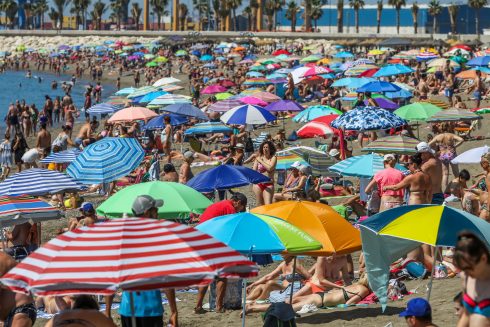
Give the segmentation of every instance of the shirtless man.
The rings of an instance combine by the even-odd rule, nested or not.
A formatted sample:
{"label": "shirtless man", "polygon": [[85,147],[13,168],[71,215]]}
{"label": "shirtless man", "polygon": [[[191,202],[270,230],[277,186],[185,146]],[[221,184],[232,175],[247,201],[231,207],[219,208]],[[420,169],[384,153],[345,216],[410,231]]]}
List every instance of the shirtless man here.
{"label": "shirtless man", "polygon": [[341,256],[319,257],[318,256],[316,264],[308,271],[312,276],[298,292],[293,297],[297,297],[320,292],[324,292],[328,290],[343,287],[335,283],[336,282],[342,279],[345,285],[349,285],[351,282],[347,267],[347,257],[344,255]]}
{"label": "shirtless man", "polygon": [[40,149],[42,153],[40,158],[43,158],[50,154],[51,150],[51,142],[52,142],[50,133],[47,129],[47,127],[46,123],[42,123],[40,127],[40,130],[37,135],[36,146],[36,148]]}
{"label": "shirtless man", "polygon": [[419,82],[416,88],[417,88],[419,100],[423,100],[427,99],[427,95],[429,91],[429,88],[426,81],[426,77],[425,75],[421,75]]}
{"label": "shirtless man", "polygon": [[409,158],[408,164],[411,174],[403,179],[401,182],[395,185],[389,185],[384,187],[385,190],[391,190],[396,191],[402,189],[409,188],[410,192],[410,197],[408,201],[408,205],[417,204],[423,204],[430,203],[432,194],[431,189],[431,179],[429,175],[425,173],[420,169],[422,162],[421,154],[417,152],[417,154]]}
{"label": "shirtless man", "polygon": [[472,91],[473,89],[473,95],[475,99],[476,103],[476,108],[480,108],[480,104],[483,94],[485,94],[485,88],[484,83],[481,78],[481,71],[477,70],[475,71],[476,75],[474,82],[473,87],[469,88],[468,93]]}
{"label": "shirtless man", "polygon": [[87,118],[85,123],[81,128],[76,138],[75,139],[75,145],[78,147],[82,146],[85,147],[95,142],[96,140],[93,136],[93,132],[95,131],[95,127],[97,122],[91,121],[90,118]]}
{"label": "shirtless man", "polygon": [[[37,316],[36,309],[34,305],[32,297],[21,293],[16,293],[5,287],[0,287],[0,320],[5,324],[2,326],[28,327],[32,327],[34,324]],[[16,263],[14,259],[5,253],[0,252],[0,278],[10,270],[15,267]]]}
{"label": "shirtless man", "polygon": [[13,244],[13,247],[6,249],[6,253],[12,256],[16,255],[17,249],[23,254],[27,255],[27,249],[29,245],[28,241],[30,232],[32,225],[28,222],[22,224],[18,224],[13,228],[12,232],[7,232],[7,240]]}
{"label": "shirtless man", "polygon": [[431,182],[431,203],[434,204],[442,205],[444,201],[444,196],[442,192],[442,164],[440,160],[435,157],[435,151],[429,146],[427,142],[420,142],[416,147],[418,154],[420,152],[423,163],[421,167],[422,171],[430,176]]}
{"label": "shirtless man", "polygon": [[18,113],[17,107],[15,105],[11,104],[8,111],[7,116],[7,127],[6,134],[10,134],[10,128],[14,128],[14,134],[17,134],[19,130],[19,126]]}

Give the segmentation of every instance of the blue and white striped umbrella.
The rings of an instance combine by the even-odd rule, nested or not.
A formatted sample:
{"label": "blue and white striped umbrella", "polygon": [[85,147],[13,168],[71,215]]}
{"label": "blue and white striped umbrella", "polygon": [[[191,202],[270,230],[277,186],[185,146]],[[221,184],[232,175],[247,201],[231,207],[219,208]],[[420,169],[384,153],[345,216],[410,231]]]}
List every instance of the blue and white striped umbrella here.
{"label": "blue and white striped umbrella", "polygon": [[69,163],[75,160],[77,156],[81,153],[81,151],[77,149],[69,149],[71,150],[59,151],[61,152],[52,153],[40,161],[42,163]]}
{"label": "blue and white striped umbrella", "polygon": [[388,129],[402,126],[408,124],[405,120],[387,110],[376,107],[365,106],[367,107],[358,107],[343,114],[334,120],[331,124],[332,127],[345,130],[365,131],[372,130]]}
{"label": "blue and white striped umbrella", "polygon": [[132,138],[118,138],[106,137],[86,147],[82,153],[67,167],[67,173],[78,181],[84,184],[95,184],[111,182],[129,174],[140,164],[144,157],[144,151],[136,139]]}
{"label": "blue and white striped umbrella", "polygon": [[221,116],[220,120],[226,124],[247,125],[256,125],[265,124],[269,122],[277,120],[277,118],[267,110],[259,106],[249,105],[243,105],[231,109]]}
{"label": "blue and white striped umbrella", "polygon": [[[379,171],[383,170],[384,166],[383,157],[377,154],[368,154],[364,155],[351,157],[329,167],[328,170],[336,172],[344,176],[352,176],[365,178],[369,178],[375,175]],[[403,171],[407,170],[402,166],[398,164],[394,168]]]}
{"label": "blue and white striped umbrella", "polygon": [[87,113],[92,114],[90,115],[105,114],[111,114],[121,109],[123,107],[104,103],[99,103],[87,109]]}
{"label": "blue and white striped umbrella", "polygon": [[207,122],[203,123],[199,123],[188,129],[183,133],[186,135],[198,135],[202,134],[221,133],[228,134],[232,133],[233,130],[229,127],[225,125],[220,122]]}
{"label": "blue and white striped umbrella", "polygon": [[134,92],[135,90],[136,92],[136,88],[132,87],[129,87],[121,89],[114,94],[116,95],[128,95]]}
{"label": "blue and white striped umbrella", "polygon": [[0,195],[22,195],[24,194],[36,196],[64,192],[73,192],[82,190],[84,186],[71,178],[71,177],[57,171],[38,168],[33,168],[14,174],[7,178],[4,182],[0,183]]}

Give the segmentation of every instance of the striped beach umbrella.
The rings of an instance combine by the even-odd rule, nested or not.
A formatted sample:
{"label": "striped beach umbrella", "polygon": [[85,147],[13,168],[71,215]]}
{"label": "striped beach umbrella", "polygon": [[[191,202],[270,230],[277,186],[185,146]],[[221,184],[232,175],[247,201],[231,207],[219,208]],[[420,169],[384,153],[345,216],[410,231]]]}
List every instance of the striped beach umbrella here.
{"label": "striped beach umbrella", "polygon": [[282,99],[278,96],[269,92],[264,91],[260,91],[252,94],[252,96],[261,100],[269,103],[281,100]]}
{"label": "striped beach umbrella", "polygon": [[65,192],[77,192],[83,189],[84,186],[71,178],[71,177],[57,171],[38,168],[32,168],[12,175],[0,184],[0,195],[31,195],[35,196]]}
{"label": "striped beach umbrella", "polygon": [[248,105],[242,105],[234,108],[228,111],[224,114],[220,118],[223,123],[227,124],[246,125],[256,125],[265,124],[272,121],[277,120],[277,118],[264,108],[258,106]]}
{"label": "striped beach umbrella", "polygon": [[[353,176],[358,177],[369,178],[373,176],[378,172],[384,169],[383,157],[377,154],[368,154],[364,155],[351,157],[340,162],[328,168],[330,169],[328,170],[336,172],[344,176]],[[402,171],[406,171],[406,168],[398,164],[395,167],[395,168]]]}
{"label": "striped beach umbrella", "polygon": [[384,137],[370,143],[360,151],[366,152],[383,153],[412,154],[416,154],[416,147],[420,141],[414,138],[402,135],[397,135],[393,136]]}
{"label": "striped beach umbrella", "polygon": [[224,112],[241,105],[245,104],[238,99],[227,99],[225,100],[216,102],[212,104],[208,107],[208,110],[219,112]]}
{"label": "striped beach umbrella", "polygon": [[87,109],[87,113],[88,113],[92,115],[105,114],[111,114],[121,109],[122,107],[117,105],[106,103],[99,103]]}
{"label": "striped beach umbrella", "polygon": [[277,154],[277,157],[276,170],[285,170],[290,169],[293,164],[293,163],[298,162],[303,166],[310,166],[310,164],[304,160],[304,158],[296,154],[280,153],[282,154]]}
{"label": "striped beach umbrella", "polygon": [[34,222],[39,222],[62,218],[62,213],[47,203],[37,198],[30,196],[23,195],[21,196],[0,196],[0,227],[2,228],[31,221]]}
{"label": "striped beach umbrella", "polygon": [[94,224],[65,233],[50,241],[33,253],[2,278],[1,282],[16,291],[35,294],[39,296],[85,293],[106,295],[111,294],[120,289],[128,291],[139,291],[151,289],[176,288],[207,285],[218,277],[252,277],[257,275],[258,267],[234,250],[212,237],[189,226],[165,220],[158,220],[143,218],[123,218]]}
{"label": "striped beach umbrella", "polygon": [[128,88],[124,88],[119,90],[114,94],[117,95],[128,95],[136,91],[137,89],[133,87],[126,87]]}
{"label": "striped beach umbrella", "polygon": [[59,151],[61,152],[52,153],[40,161],[42,163],[69,163],[75,160],[77,156],[81,153],[81,151],[77,149],[69,149],[71,150]]}
{"label": "striped beach umbrella", "polygon": [[298,137],[303,138],[310,138],[321,137],[325,138],[335,133],[333,128],[328,125],[324,123],[312,121],[307,123],[298,130],[297,133]]}
{"label": "striped beach umbrella", "polygon": [[229,127],[220,122],[204,122],[206,123],[202,123],[196,124],[192,127],[188,129],[183,133],[186,135],[195,135],[204,134],[221,133],[228,134],[232,133],[232,129]]}
{"label": "striped beach umbrella", "polygon": [[433,122],[452,121],[471,120],[475,120],[482,119],[483,117],[466,109],[450,108],[451,109],[442,110],[438,112],[431,116],[432,117],[426,121],[428,122]]}
{"label": "striped beach umbrella", "polygon": [[311,106],[296,115],[292,120],[298,123],[307,122],[319,117],[328,115],[333,114],[337,115],[341,115],[342,113],[341,111],[332,107],[324,105],[314,105],[316,106]]}
{"label": "striped beach umbrella", "polygon": [[67,173],[78,181],[84,184],[97,184],[110,182],[127,175],[135,169],[140,164],[144,157],[144,151],[136,139],[132,138],[120,138],[106,137],[86,147],[82,153],[67,167]]}

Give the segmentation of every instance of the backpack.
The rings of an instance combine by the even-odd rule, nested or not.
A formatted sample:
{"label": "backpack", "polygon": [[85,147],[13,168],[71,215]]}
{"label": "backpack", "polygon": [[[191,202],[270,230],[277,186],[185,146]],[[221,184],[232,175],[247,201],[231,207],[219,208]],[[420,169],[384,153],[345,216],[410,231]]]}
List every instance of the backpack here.
{"label": "backpack", "polygon": [[295,313],[293,309],[291,304],[289,304],[282,302],[278,302],[276,303],[272,303],[265,313],[264,313],[262,317],[264,322],[263,327],[296,327],[295,317]]}

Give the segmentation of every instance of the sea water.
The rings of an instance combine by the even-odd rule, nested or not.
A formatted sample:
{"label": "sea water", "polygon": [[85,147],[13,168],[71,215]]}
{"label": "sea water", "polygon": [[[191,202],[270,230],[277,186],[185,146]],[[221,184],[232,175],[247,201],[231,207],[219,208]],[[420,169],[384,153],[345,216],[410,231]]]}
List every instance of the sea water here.
{"label": "sea water", "polygon": [[[8,111],[9,105],[17,100],[25,100],[28,105],[35,104],[40,112],[45,104],[45,96],[49,95],[53,100],[57,97],[62,98],[65,94],[62,87],[62,82],[71,82],[71,75],[65,75],[58,76],[54,74],[47,73],[33,72],[31,78],[26,77],[26,72],[22,71],[8,71],[0,75],[0,126],[5,126],[5,117]],[[95,86],[96,82],[85,80],[77,80],[71,91],[72,98],[77,109],[83,108],[84,100],[84,94],[89,83]],[[114,85],[103,85],[102,98],[105,99],[113,94],[116,90]],[[57,89],[52,89],[51,85],[53,81],[57,81],[58,85]],[[80,117],[84,117],[83,113]]]}

